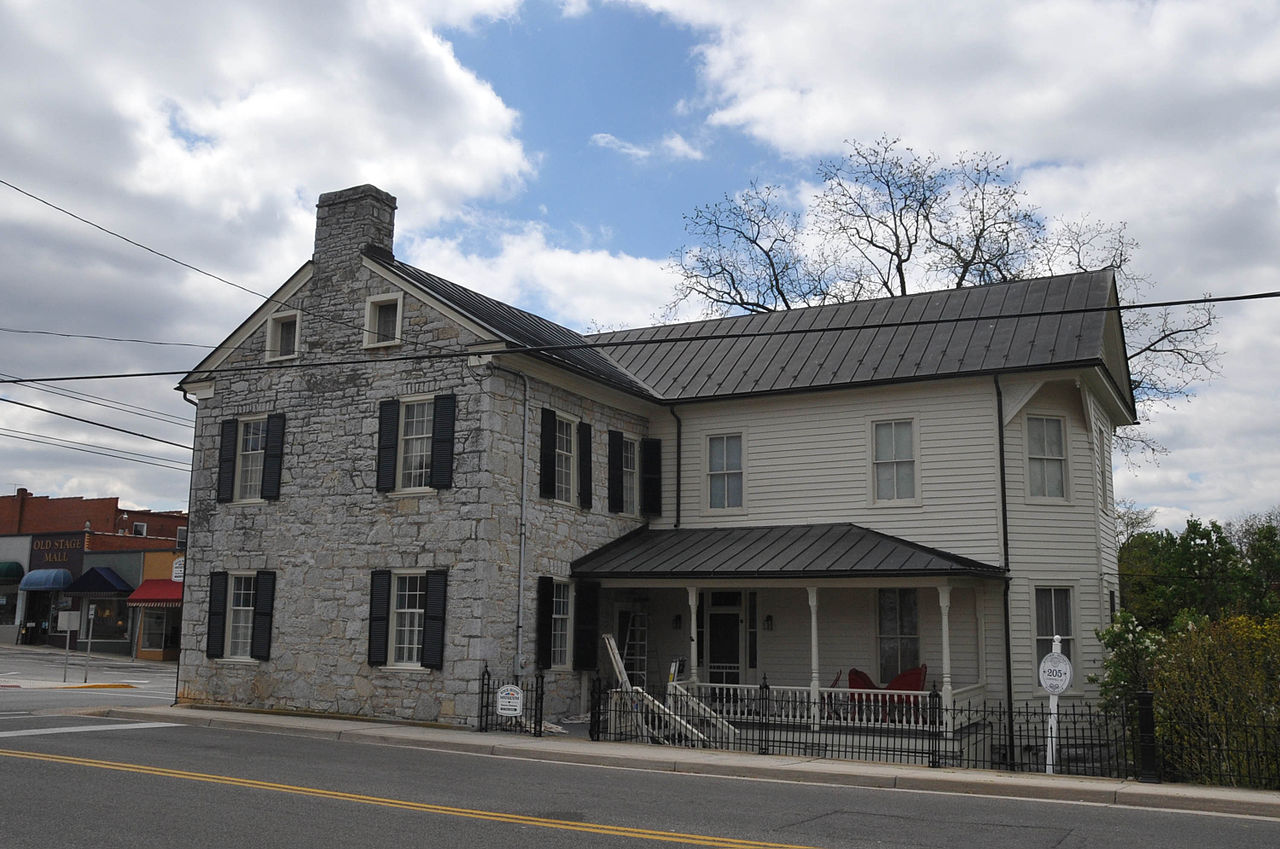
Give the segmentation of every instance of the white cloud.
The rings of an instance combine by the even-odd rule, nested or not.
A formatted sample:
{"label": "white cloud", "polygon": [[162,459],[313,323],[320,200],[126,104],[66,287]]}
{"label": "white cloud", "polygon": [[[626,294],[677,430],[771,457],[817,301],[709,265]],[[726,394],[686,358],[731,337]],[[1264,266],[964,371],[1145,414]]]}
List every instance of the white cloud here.
{"label": "white cloud", "polygon": [[626,142],[608,133],[597,133],[592,135],[590,140],[593,145],[618,152],[634,160],[642,161],[648,158],[653,152],[649,149]]}
{"label": "white cloud", "polygon": [[545,227],[531,223],[501,237],[495,255],[485,256],[467,252],[458,241],[428,237],[411,241],[405,261],[507,303],[518,303],[544,317],[583,332],[597,326],[642,326],[658,322],[655,313],[672,298],[674,280],[665,267],[665,262],[601,250],[572,250],[556,245]]}
{"label": "white cloud", "polygon": [[658,143],[644,146],[625,141],[609,133],[595,133],[590,140],[594,146],[615,151],[637,162],[645,162],[652,157],[670,160],[691,160],[696,161],[704,159],[704,153],[694,146],[678,133],[667,133]]}

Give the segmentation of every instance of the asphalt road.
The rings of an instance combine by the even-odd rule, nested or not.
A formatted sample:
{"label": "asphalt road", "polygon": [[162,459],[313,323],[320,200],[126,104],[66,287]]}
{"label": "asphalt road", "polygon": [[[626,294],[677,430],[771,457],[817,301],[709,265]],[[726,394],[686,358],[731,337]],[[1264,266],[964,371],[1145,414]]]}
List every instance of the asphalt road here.
{"label": "asphalt road", "polygon": [[[1061,847],[1268,847],[1280,846],[1280,821],[1062,803],[700,776],[523,760],[183,725],[165,725],[25,709],[11,699],[26,691],[82,709],[88,699],[117,696],[130,690],[0,690],[0,847],[125,845],[142,847],[467,846],[568,847],[691,845],[763,849],[786,847]],[[0,674],[7,671],[13,655],[0,652]]]}

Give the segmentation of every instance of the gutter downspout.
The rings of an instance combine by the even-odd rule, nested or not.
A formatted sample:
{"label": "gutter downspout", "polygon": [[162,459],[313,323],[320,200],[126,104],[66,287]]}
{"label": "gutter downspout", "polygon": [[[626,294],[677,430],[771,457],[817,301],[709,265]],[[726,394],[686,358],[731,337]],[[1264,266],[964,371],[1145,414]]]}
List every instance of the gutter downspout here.
{"label": "gutter downspout", "polygon": [[676,420],[676,468],[675,491],[675,515],[674,528],[679,528],[681,521],[682,443],[682,420],[676,412],[674,404],[667,409]]}
{"label": "gutter downspout", "polygon": [[1009,550],[1009,531],[1006,463],[1005,452],[1003,396],[998,373],[993,377],[996,399],[999,460],[1001,522],[1003,565],[1006,579],[1003,593],[1004,615],[1006,698],[1008,706],[1006,736],[1007,756],[1011,768],[1015,742],[1013,719],[1013,699],[1011,637],[1010,578],[1011,566]]}
{"label": "gutter downspout", "polygon": [[517,590],[517,602],[515,632],[515,654],[513,660],[513,676],[519,678],[523,664],[524,595],[526,564],[527,512],[528,495],[527,490],[527,472],[529,425],[529,380],[528,375],[489,362],[493,370],[505,372],[521,379],[523,383],[522,442],[520,488],[518,567]]}

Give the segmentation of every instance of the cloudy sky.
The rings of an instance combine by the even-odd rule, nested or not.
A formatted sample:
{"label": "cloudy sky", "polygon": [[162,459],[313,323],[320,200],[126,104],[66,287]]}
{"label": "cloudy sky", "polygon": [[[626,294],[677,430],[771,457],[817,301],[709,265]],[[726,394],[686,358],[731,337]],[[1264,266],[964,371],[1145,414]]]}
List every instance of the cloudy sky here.
{"label": "cloudy sky", "polygon": [[[968,2],[961,4],[890,4],[833,0],[531,0],[175,3],[0,0],[0,49],[9,70],[0,78],[0,180],[193,266],[267,294],[310,255],[318,193],[370,182],[398,196],[396,255],[422,267],[582,330],[652,323],[671,295],[670,255],[684,242],[681,215],[759,180],[802,192],[820,159],[840,156],[846,140],[890,136],[945,157],[985,149],[1008,157],[1036,205],[1049,215],[1123,221],[1142,245],[1134,266],[1158,282],[1151,296],[1163,299],[1280,290],[1280,5],[1265,2]],[[261,302],[252,295],[175,265],[0,184],[0,372],[25,378],[185,369],[199,360],[204,348],[48,336],[69,333],[213,346]],[[1189,514],[1225,520],[1280,503],[1278,301],[1220,308],[1221,375],[1188,403],[1155,415],[1148,426],[1171,450],[1159,463],[1117,469],[1117,494],[1157,508],[1162,523],[1176,525]],[[52,438],[137,452],[149,463],[184,462],[189,452],[0,402],[0,491],[119,497],[130,507],[185,509],[188,479],[182,471],[27,441]],[[173,389],[175,377],[0,387],[1,397],[185,444],[193,411]]]}

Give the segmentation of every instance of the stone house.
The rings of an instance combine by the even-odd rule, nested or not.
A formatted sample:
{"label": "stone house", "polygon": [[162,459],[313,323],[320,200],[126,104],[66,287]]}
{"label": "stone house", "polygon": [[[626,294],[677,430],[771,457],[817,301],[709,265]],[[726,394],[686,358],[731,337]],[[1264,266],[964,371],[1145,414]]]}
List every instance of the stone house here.
{"label": "stone house", "polygon": [[614,634],[626,674],[636,683],[658,683],[681,658],[687,676],[728,688],[770,683],[801,688],[860,681],[883,687],[905,670],[924,666],[945,697],[1032,698],[1038,661],[1056,633],[1078,667],[1071,695],[1088,696],[1086,676],[1101,660],[1092,632],[1110,619],[1118,591],[1110,459],[1113,430],[1135,420],[1114,281],[1109,271],[584,336],[398,261],[392,251],[395,199],[372,186],[321,195],[313,257],[180,383],[198,403],[179,697],[207,703],[474,724],[483,668],[503,676],[546,670],[549,716],[584,711],[587,678],[605,663],[600,635]]}

